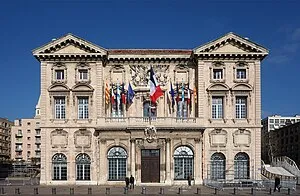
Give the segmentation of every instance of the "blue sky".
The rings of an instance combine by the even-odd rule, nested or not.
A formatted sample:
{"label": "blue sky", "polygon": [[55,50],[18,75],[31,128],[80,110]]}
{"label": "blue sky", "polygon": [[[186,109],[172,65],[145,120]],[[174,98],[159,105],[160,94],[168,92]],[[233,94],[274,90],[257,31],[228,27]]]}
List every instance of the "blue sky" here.
{"label": "blue sky", "polygon": [[226,1],[159,0],[155,1],[145,0],[119,1],[73,0],[42,0],[38,1],[2,1],[0,8],[0,35],[1,39],[0,46],[0,64],[1,68],[0,75],[1,88],[0,99],[0,116],[12,120],[19,118],[29,118],[34,116],[34,109],[39,97],[40,81],[40,64],[32,55],[32,50],[48,42],[53,38],[57,38],[70,32],[105,48],[187,48],[191,49],[203,44],[229,32],[234,32],[264,46],[270,50],[270,55],[262,62],[262,117],[273,114],[280,114],[285,116],[300,113],[300,105],[298,99],[300,95],[299,80],[300,68],[299,64],[300,40],[300,1],[247,0],[243,1],[234,0]]}

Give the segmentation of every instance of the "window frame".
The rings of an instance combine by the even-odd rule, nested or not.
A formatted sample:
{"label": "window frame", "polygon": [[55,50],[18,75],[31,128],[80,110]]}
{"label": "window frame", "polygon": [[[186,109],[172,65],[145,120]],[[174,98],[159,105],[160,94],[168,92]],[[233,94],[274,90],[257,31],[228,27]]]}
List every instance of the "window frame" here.
{"label": "window frame", "polygon": [[64,96],[55,96],[54,99],[54,119],[66,119],[66,97]]}
{"label": "window frame", "polygon": [[[89,107],[90,103],[89,105],[89,100],[90,100],[88,96],[78,96],[77,99],[77,112],[78,116],[77,114],[78,119],[89,119],[89,109],[90,109]],[[82,99],[82,104],[81,102]]]}
{"label": "window frame", "polygon": [[[211,118],[214,119],[223,119],[224,117],[224,96],[212,96],[211,101]],[[221,104],[219,103],[214,103],[214,99],[215,100],[217,99],[221,99]]]}
{"label": "window frame", "polygon": [[110,148],[107,154],[108,168],[108,181],[123,181],[124,179],[127,175],[127,163],[128,155],[126,151],[123,147],[117,146],[113,146],[115,147]]}
{"label": "window frame", "polygon": [[[248,117],[248,97],[246,96],[235,96],[235,118],[238,119],[247,119]],[[238,102],[239,100],[239,104]],[[243,102],[244,100],[244,104]]]}
{"label": "window frame", "polygon": [[[194,176],[194,153],[192,149],[188,146],[179,146],[175,149],[174,154],[174,180],[187,180],[190,175]],[[178,174],[182,174],[183,175],[178,175]]]}

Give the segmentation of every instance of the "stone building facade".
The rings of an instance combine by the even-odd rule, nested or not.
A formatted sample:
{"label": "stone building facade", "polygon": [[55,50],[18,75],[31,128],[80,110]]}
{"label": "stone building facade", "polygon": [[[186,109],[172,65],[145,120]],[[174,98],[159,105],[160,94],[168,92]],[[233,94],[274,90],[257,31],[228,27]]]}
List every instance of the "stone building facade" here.
{"label": "stone building facade", "polygon": [[[124,178],[132,175],[138,184],[156,183],[162,185],[186,184],[186,179],[191,175],[195,184],[201,184],[206,179],[230,180],[237,179],[260,179],[261,151],[260,131],[261,125],[261,93],[260,72],[261,62],[268,53],[267,49],[234,33],[229,33],[217,39],[194,49],[187,50],[175,49],[106,49],[71,34],[66,35],[34,50],[33,55],[40,61],[41,71],[41,90],[40,98],[42,143],[41,148],[41,184],[87,184],[110,185],[124,184]],[[149,98],[149,70],[152,67],[163,94],[153,104]]]}

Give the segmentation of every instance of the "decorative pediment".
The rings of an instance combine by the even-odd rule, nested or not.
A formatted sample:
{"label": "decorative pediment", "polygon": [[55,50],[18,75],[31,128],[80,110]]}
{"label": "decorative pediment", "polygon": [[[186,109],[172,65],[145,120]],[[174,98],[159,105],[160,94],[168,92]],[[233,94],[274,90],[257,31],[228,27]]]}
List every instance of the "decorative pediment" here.
{"label": "decorative pediment", "polygon": [[54,39],[50,42],[34,50],[33,51],[34,56],[39,57],[40,55],[55,54],[63,54],[67,55],[74,54],[72,55],[83,54],[89,54],[98,55],[102,56],[107,55],[107,50],[103,48],[83,39],[77,36],[70,34],[68,34],[58,39]]}
{"label": "decorative pediment", "polygon": [[229,87],[225,84],[214,84],[210,85],[207,89],[207,91],[228,91],[229,89]]}
{"label": "decorative pediment", "polygon": [[194,54],[198,55],[203,54],[228,54],[232,55],[237,54],[250,54],[262,57],[266,56],[268,54],[268,50],[258,44],[251,41],[247,38],[245,38],[231,32],[217,39],[194,49]]}
{"label": "decorative pediment", "polygon": [[55,83],[51,85],[48,89],[49,92],[66,92],[70,90],[65,84],[64,84]]}
{"label": "decorative pediment", "polygon": [[244,83],[246,84],[235,84],[231,89],[231,90],[236,91],[252,91],[252,86],[248,84]]}
{"label": "decorative pediment", "polygon": [[94,88],[88,84],[80,83],[77,84],[72,87],[72,91],[75,92],[89,92],[94,91]]}

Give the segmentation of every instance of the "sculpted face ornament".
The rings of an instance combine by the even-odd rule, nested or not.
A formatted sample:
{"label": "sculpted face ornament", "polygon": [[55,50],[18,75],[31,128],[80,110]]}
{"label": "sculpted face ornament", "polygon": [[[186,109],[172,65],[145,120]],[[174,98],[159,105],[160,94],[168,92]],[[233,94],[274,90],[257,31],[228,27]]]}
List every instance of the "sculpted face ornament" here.
{"label": "sculpted face ornament", "polygon": [[147,142],[152,143],[153,141],[157,139],[157,131],[155,127],[151,125],[144,129],[145,140],[147,140]]}

